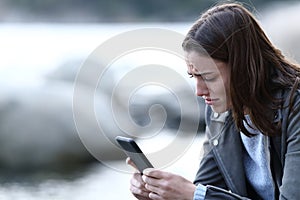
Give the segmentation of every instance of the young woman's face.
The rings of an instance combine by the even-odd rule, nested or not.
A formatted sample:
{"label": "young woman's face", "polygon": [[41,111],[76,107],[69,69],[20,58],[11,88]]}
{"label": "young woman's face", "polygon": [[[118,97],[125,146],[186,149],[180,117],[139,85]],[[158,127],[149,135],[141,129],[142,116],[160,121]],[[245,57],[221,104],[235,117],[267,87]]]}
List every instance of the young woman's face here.
{"label": "young woman's face", "polygon": [[207,56],[203,56],[198,53],[194,51],[186,52],[186,61],[188,69],[188,74],[195,78],[196,82],[196,95],[205,98],[205,103],[211,106],[214,112],[221,113],[227,111],[231,107],[230,92],[229,88],[230,84],[230,74],[228,65],[225,63],[217,60],[213,60],[213,59]]}

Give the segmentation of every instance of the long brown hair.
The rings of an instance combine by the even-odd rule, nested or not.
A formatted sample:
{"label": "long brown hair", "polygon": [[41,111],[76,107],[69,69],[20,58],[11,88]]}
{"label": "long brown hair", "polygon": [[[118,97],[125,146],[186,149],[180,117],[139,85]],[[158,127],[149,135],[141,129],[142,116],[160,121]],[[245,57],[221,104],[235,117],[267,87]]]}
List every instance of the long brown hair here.
{"label": "long brown hair", "polygon": [[251,135],[246,129],[243,123],[246,108],[251,119],[256,128],[266,135],[276,135],[281,133],[280,126],[273,123],[274,111],[282,105],[282,99],[275,98],[274,94],[284,88],[292,88],[298,80],[300,75],[300,68],[286,59],[279,50],[274,47],[267,37],[251,12],[239,3],[226,3],[217,5],[204,13],[195,23],[189,31],[184,40],[182,46],[185,51],[195,51],[207,54],[213,58],[227,63],[230,68],[230,96],[232,103],[232,109],[233,117],[238,128],[245,134],[249,136]]}

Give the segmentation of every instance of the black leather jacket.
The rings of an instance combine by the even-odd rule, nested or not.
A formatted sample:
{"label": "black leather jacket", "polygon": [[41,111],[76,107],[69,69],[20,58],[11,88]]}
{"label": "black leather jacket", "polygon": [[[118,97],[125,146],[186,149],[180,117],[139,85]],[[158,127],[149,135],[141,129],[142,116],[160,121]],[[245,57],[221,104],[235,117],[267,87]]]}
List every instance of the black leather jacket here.
{"label": "black leather jacket", "polygon": [[[194,183],[196,184],[200,183],[207,186],[207,190],[205,199],[212,199],[216,200],[221,199],[261,199],[247,182],[245,176],[242,155],[243,144],[242,144],[239,131],[235,127],[230,111],[228,113],[220,114],[213,113],[210,107],[206,108],[206,121],[207,125],[206,132],[206,140],[204,143],[204,155],[201,161]],[[290,101],[290,91],[284,91],[279,95],[285,98],[285,102],[283,108],[274,113],[274,122],[281,120],[282,126],[282,135],[274,137],[268,137],[268,141],[271,161],[271,168],[275,189],[275,199],[300,199],[300,192],[299,188],[300,184],[300,90],[296,90],[293,94],[293,106],[291,110],[288,105]]]}

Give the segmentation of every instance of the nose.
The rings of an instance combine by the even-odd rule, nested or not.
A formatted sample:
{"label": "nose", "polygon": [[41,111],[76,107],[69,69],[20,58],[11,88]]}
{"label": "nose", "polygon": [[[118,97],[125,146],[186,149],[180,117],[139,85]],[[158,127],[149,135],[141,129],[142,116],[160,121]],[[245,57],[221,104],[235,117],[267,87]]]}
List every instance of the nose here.
{"label": "nose", "polygon": [[197,79],[196,77],[196,95],[199,96],[208,96],[209,92],[209,91],[205,82],[202,78],[198,77]]}

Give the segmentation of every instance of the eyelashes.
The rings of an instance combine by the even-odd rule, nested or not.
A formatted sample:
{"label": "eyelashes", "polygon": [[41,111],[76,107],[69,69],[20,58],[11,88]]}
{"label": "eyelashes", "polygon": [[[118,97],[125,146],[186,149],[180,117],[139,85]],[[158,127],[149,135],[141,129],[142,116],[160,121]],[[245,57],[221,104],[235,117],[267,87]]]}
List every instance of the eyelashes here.
{"label": "eyelashes", "polygon": [[201,77],[203,81],[208,81],[206,82],[213,81],[217,78],[215,77],[207,77],[202,75],[192,74],[188,73],[189,77],[190,78],[194,78]]}

